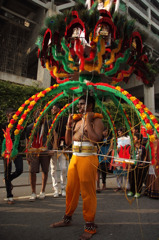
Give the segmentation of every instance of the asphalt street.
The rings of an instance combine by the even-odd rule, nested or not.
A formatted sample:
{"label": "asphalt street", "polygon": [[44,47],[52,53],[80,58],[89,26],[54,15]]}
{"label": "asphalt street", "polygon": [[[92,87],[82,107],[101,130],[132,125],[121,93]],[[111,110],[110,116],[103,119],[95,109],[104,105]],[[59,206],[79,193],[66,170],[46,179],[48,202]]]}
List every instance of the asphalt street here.
{"label": "asphalt street", "polygon": [[[46,197],[43,201],[38,199],[34,202],[29,202],[28,198],[31,192],[29,181],[28,173],[25,172],[17,179],[13,181],[14,187],[13,191],[15,202],[13,205],[8,205],[5,200],[6,194],[4,186],[2,173],[0,175],[0,240],[60,240],[77,240],[82,233],[84,222],[82,214],[82,199],[80,197],[78,206],[73,216],[72,226],[63,228],[59,228],[53,229],[48,226],[52,223],[61,220],[65,211],[65,199],[61,196],[55,199],[52,195],[51,177],[49,175],[48,183],[46,189]],[[95,222],[98,226],[97,233],[91,238],[95,240],[142,240],[159,240],[159,201],[143,196],[137,200],[135,199],[130,204],[123,191],[116,193],[112,190],[116,187],[116,181],[114,177],[110,176],[107,180],[107,190],[97,194],[97,210]],[[37,176],[37,195],[40,191],[41,175],[40,172]],[[3,170],[2,162],[0,162],[0,172]],[[27,171],[27,165],[25,162],[25,169],[23,170]]]}

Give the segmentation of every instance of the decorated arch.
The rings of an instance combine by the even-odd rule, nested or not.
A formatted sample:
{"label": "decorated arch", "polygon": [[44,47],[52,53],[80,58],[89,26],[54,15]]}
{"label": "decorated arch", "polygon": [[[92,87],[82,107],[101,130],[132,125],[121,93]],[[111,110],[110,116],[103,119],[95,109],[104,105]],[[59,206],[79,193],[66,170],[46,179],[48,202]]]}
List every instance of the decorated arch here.
{"label": "decorated arch", "polygon": [[[159,130],[159,125],[156,118],[146,106],[141,101],[119,86],[121,82],[127,83],[134,72],[146,86],[152,86],[154,80],[154,76],[148,65],[148,59],[144,51],[142,38],[139,32],[135,28],[133,21],[128,21],[124,16],[108,11],[104,8],[98,10],[96,1],[89,10],[81,1],[67,13],[57,15],[46,19],[46,25],[43,29],[37,40],[38,54],[42,67],[47,69],[55,80],[56,84],[34,95],[22,104],[11,120],[8,126],[9,132],[12,132],[14,128],[14,140],[12,148],[10,152],[10,158],[13,159],[18,153],[18,147],[21,133],[23,132],[29,119],[39,106],[48,99],[49,100],[37,117],[32,129],[27,148],[30,149],[37,128],[43,118],[50,110],[55,103],[71,96],[71,101],[63,106],[58,114],[55,116],[48,132],[47,144],[49,143],[53,129],[60,118],[74,107],[78,102],[79,97],[85,92],[91,93],[94,97],[98,106],[107,120],[114,137],[114,151],[117,156],[117,145],[116,140],[117,136],[116,125],[109,110],[102,103],[103,97],[111,99],[123,116],[125,124],[126,130],[130,136],[132,148],[134,153],[133,137],[131,132],[132,126],[130,119],[120,103],[119,98],[130,106],[136,113],[141,123],[146,129],[148,137],[148,141],[147,145],[152,163],[154,163],[154,158],[152,144],[154,139],[153,130],[158,134]],[[5,153],[7,143],[6,138],[3,142],[2,152]]]}

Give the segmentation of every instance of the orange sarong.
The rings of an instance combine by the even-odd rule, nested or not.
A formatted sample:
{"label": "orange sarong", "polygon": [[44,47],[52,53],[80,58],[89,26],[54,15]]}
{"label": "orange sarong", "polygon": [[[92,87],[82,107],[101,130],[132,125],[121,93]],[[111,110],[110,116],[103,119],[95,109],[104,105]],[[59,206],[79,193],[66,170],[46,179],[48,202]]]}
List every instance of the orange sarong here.
{"label": "orange sarong", "polygon": [[98,158],[96,155],[84,156],[77,156],[73,155],[69,165],[67,177],[66,198],[66,215],[71,216],[74,212],[78,204],[78,203],[80,192],[83,200],[83,216],[85,221],[88,222],[94,222],[97,204],[96,193],[96,175],[98,164]]}

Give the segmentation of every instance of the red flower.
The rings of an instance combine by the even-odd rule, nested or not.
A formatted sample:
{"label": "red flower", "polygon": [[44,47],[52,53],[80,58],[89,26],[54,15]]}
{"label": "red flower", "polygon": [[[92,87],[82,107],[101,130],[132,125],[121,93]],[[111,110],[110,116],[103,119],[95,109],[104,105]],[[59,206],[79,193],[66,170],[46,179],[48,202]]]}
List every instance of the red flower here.
{"label": "red flower", "polygon": [[41,98],[39,97],[35,97],[34,101],[38,102],[37,101]]}
{"label": "red flower", "polygon": [[18,130],[22,130],[23,128],[24,127],[18,124],[17,127]]}
{"label": "red flower", "polygon": [[18,116],[22,113],[18,111],[14,114],[16,114]]}
{"label": "red flower", "polygon": [[147,118],[144,119],[145,123],[150,123],[150,120]]}
{"label": "red flower", "polygon": [[126,97],[129,98],[133,96],[131,94],[127,94]]}
{"label": "red flower", "polygon": [[139,109],[140,113],[144,113],[144,110],[143,109]]}
{"label": "red flower", "polygon": [[14,124],[16,121],[13,119],[11,119],[10,122],[10,124]]}
{"label": "red flower", "polygon": [[137,99],[132,102],[135,104],[135,105],[139,103],[139,100]]}
{"label": "red flower", "polygon": [[159,122],[155,119],[152,120],[152,121],[154,124]]}
{"label": "red flower", "polygon": [[20,117],[23,119],[25,119],[27,115],[28,114],[24,114]]}
{"label": "red flower", "polygon": [[146,108],[146,107],[143,103],[141,106],[142,108]]}
{"label": "red flower", "polygon": [[154,134],[153,133],[153,130],[151,129],[146,131],[148,132],[147,133],[150,135]]}
{"label": "red flower", "polygon": [[45,89],[44,91],[41,92],[45,95],[47,92]]}
{"label": "red flower", "polygon": [[29,110],[32,110],[34,106],[30,105],[28,107]]}
{"label": "red flower", "polygon": [[147,114],[151,115],[153,114],[149,111],[148,110]]}

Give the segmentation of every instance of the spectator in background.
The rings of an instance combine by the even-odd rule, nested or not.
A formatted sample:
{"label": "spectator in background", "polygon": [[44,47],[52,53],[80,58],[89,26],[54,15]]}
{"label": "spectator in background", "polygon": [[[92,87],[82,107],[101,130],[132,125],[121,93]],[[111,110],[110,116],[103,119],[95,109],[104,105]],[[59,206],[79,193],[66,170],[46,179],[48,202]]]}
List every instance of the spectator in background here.
{"label": "spectator in background", "polygon": [[145,147],[142,144],[143,137],[142,134],[138,133],[135,133],[134,136],[135,155],[135,158],[137,162],[136,165],[131,165],[130,171],[129,173],[130,191],[129,193],[128,191],[128,196],[134,196],[135,198],[139,198],[141,194],[143,182],[144,182],[145,173],[144,172],[146,167],[147,170],[147,166],[146,161],[147,160],[146,156],[146,151]]}
{"label": "spectator in background", "polygon": [[97,173],[97,192],[100,192],[100,172],[102,176],[102,190],[106,190],[106,176],[108,172],[109,167],[111,159],[110,157],[107,157],[111,152],[113,148],[113,144],[112,137],[108,129],[109,128],[105,128],[103,132],[103,136],[102,145],[100,147],[100,152],[98,152],[102,155],[108,155],[106,156],[100,156],[98,157],[99,161],[99,165]]}
{"label": "spectator in background", "polygon": [[[45,197],[45,189],[48,177],[49,167],[50,161],[50,157],[47,152],[45,147],[47,139],[48,127],[48,123],[46,119],[44,118],[41,122],[35,135],[30,149],[28,149],[27,159],[29,166],[30,183],[31,185],[32,193],[29,199],[31,201],[35,201],[37,197],[36,192],[36,173],[39,173],[40,167],[41,164],[42,172],[42,182],[41,191],[39,197],[39,199],[44,199]],[[28,141],[30,134],[33,127],[34,123],[31,123],[27,128],[26,133],[26,137]]]}
{"label": "spectator in background", "polygon": [[158,199],[159,199],[159,140],[156,132],[154,132],[155,137],[155,141],[153,142],[154,148],[155,160],[155,164],[149,166],[149,170],[147,179],[146,184],[146,188],[145,195],[146,195],[151,198]]}
{"label": "spectator in background", "polygon": [[[53,189],[54,190],[53,197],[59,197],[59,192],[61,192],[61,194],[64,198],[66,195],[66,190],[65,192],[66,184],[67,164],[67,162],[65,154],[59,151],[60,152],[56,151],[52,154],[50,161],[51,173]],[[66,126],[68,118],[66,116],[62,116],[57,124],[57,125],[53,133],[51,141],[49,145],[49,150],[53,149],[54,150],[63,150],[65,147],[65,136]],[[52,108],[52,110],[51,111],[54,117],[60,111],[61,107],[59,103],[56,103]],[[57,171],[58,165],[59,163],[60,175],[60,188],[59,190],[58,181],[58,176]],[[50,126],[52,122],[52,119],[49,124]]]}
{"label": "spectator in background", "polygon": [[[22,155],[19,155],[19,154],[15,157],[14,161],[13,159],[9,159],[9,162],[7,162],[7,158],[4,157],[4,180],[6,188],[7,196],[7,200],[8,204],[10,204],[14,203],[12,191],[13,188],[12,181],[21,175],[23,171],[23,160]],[[15,113],[16,112],[11,109],[9,110],[8,110],[6,115],[7,117],[7,122],[2,125],[2,128],[5,132],[7,129],[7,127],[9,123],[12,118],[12,117]],[[13,142],[14,138],[14,134],[15,126],[14,128],[10,134],[11,135],[11,139]],[[12,162],[13,160],[15,166],[15,170],[12,174]],[[18,148],[20,149],[20,142]],[[23,135],[21,135],[21,138],[23,138]],[[5,153],[1,153],[5,156]]]}
{"label": "spectator in background", "polygon": [[[130,186],[129,187],[129,182],[127,177],[127,173],[124,169],[123,171],[123,167],[119,165],[119,166],[116,167],[117,181],[117,187],[114,191],[116,192],[123,189],[123,176],[125,181],[125,186],[126,190],[128,190]],[[130,146],[130,138],[129,136],[125,136],[124,131],[124,129],[123,128],[119,128],[118,130],[117,147],[118,155],[121,149],[121,147],[124,148],[126,146]],[[118,157],[119,159],[119,154]],[[117,163],[117,160],[116,161]]]}
{"label": "spectator in background", "polygon": [[140,133],[140,129],[137,125],[136,127],[132,128],[132,134],[134,135],[136,133]]}

